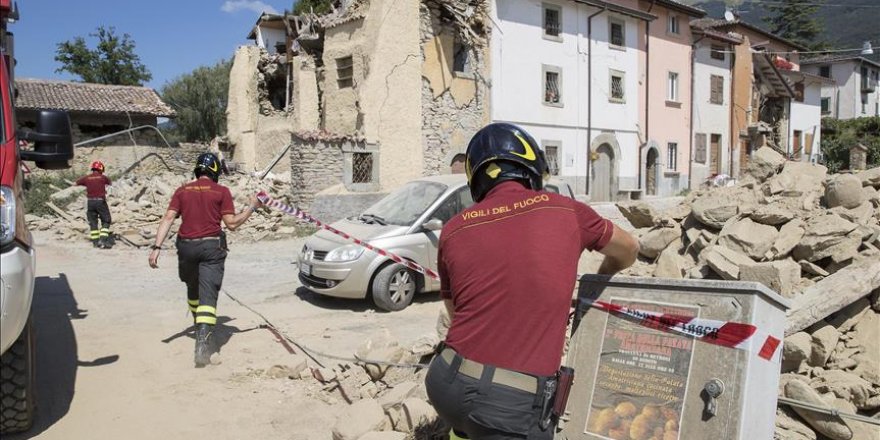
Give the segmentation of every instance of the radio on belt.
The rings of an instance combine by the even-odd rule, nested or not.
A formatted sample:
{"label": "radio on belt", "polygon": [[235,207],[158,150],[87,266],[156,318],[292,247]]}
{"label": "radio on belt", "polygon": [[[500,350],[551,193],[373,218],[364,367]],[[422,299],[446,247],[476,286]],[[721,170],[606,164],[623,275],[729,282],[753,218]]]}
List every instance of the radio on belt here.
{"label": "radio on belt", "polygon": [[[757,350],[736,349],[701,341],[695,338],[659,329],[655,326],[589,307],[590,301],[602,301],[644,311],[753,325],[762,333],[783,340],[789,301],[759,283],[703,280],[682,280],[586,275],[581,278],[578,289],[578,305],[570,348],[564,363],[578,371],[567,405],[568,420],[561,433],[568,439],[679,440],[714,439],[737,440],[773,439],[781,358],[781,343],[769,360],[756,355]],[[753,338],[750,343],[762,344],[761,338]],[[718,329],[703,329],[709,336]]]}

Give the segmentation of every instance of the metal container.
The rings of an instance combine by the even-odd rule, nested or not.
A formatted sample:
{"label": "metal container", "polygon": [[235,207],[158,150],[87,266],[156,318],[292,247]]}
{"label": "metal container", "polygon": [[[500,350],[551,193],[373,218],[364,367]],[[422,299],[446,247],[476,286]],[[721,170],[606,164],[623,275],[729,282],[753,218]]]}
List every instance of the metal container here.
{"label": "metal container", "polygon": [[[570,439],[679,440],[719,439],[763,440],[773,438],[781,358],[781,346],[789,301],[762,285],[753,282],[617,277],[588,275],[581,278],[578,290],[578,304],[569,351],[564,363],[575,369],[575,382],[566,408],[569,416],[559,437]],[[650,312],[748,324],[757,327],[757,333],[738,348],[731,348],[657,328],[637,319],[623,317],[589,306],[593,300]],[[762,344],[775,339],[780,343],[769,360],[754,353]],[[711,335],[715,328],[702,329]]]}

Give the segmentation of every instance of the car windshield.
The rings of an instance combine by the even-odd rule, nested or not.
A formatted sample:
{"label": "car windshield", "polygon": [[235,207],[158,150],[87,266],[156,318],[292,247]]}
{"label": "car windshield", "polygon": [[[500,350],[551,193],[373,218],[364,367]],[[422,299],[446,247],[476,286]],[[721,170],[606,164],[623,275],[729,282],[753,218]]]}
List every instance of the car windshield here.
{"label": "car windshield", "polygon": [[436,182],[418,181],[413,181],[394,191],[367,209],[360,217],[363,221],[374,222],[378,217],[379,223],[408,226],[417,220],[445,191],[447,186]]}

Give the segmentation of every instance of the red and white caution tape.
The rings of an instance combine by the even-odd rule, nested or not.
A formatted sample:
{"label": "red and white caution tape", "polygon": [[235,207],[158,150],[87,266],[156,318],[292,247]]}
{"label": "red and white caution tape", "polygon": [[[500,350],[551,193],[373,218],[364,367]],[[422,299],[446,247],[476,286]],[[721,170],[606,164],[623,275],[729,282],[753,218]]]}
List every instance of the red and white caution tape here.
{"label": "red and white caution tape", "polygon": [[336,229],[322,222],[303,211],[295,207],[288,206],[272,198],[264,192],[259,192],[257,197],[264,205],[275,208],[283,212],[300,219],[314,224],[317,226],[375,252],[407,267],[408,268],[424,274],[434,279],[439,279],[439,275],[434,271],[417,264],[385,250],[373,246],[367,242],[363,241],[344,232]]}
{"label": "red and white caution tape", "polygon": [[[707,319],[634,309],[619,305],[600,301],[588,301],[591,307],[635,320],[641,325],[689,336],[704,342],[725,347],[745,350],[771,362],[779,351],[780,340],[750,324]],[[296,207],[291,207],[271,198],[263,191],[256,196],[265,205],[274,208],[331,232],[434,279],[439,279],[439,275],[434,271],[390,252],[373,246],[368,243],[323,223]]]}
{"label": "red and white caution tape", "polygon": [[616,304],[599,301],[591,301],[591,306],[613,314],[633,319],[643,326],[664,330],[692,337],[703,342],[730,348],[746,350],[768,361],[772,360],[779,350],[780,340],[750,324],[707,319],[634,309]]}

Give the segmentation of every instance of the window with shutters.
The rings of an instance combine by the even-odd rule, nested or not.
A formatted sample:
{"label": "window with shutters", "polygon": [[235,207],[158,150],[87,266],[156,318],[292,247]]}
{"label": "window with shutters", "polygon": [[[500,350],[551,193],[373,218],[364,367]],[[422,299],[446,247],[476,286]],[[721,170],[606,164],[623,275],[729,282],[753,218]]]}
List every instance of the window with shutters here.
{"label": "window with shutters", "polygon": [[542,67],[544,83],[543,86],[543,103],[546,105],[557,106],[561,107],[563,104],[561,96],[562,84],[562,71],[560,67],[544,65]]}
{"label": "window with shutters", "polygon": [[622,20],[614,18],[609,18],[609,42],[612,47],[618,49],[625,49],[626,44],[625,37],[625,24]]}
{"label": "window with shutters", "polygon": [[337,82],[340,89],[345,88],[349,88],[353,86],[353,60],[351,56],[339,58],[336,59]]}
{"label": "window with shutters", "polygon": [[823,115],[830,114],[830,98],[828,97],[824,97],[820,99],[820,104],[821,112]]}
{"label": "window with shutters", "polygon": [[544,38],[553,41],[562,41],[562,8],[559,6],[545,3],[543,6],[543,32]]}
{"label": "window with shutters", "polygon": [[804,102],[804,91],[805,87],[803,82],[799,82],[794,84],[794,98],[796,102]]}
{"label": "window with shutters", "polygon": [[669,15],[667,22],[667,33],[676,35],[680,34],[680,28],[679,17],[676,15]]}
{"label": "window with shutters", "polygon": [[724,77],[717,75],[710,75],[710,103],[715,104],[723,104],[724,102],[723,96],[724,92]]}
{"label": "window with shutters", "polygon": [[617,103],[621,103],[625,102],[625,75],[623,71],[610,70],[610,88],[609,101]]}
{"label": "window with shutters", "polygon": [[725,47],[720,45],[712,45],[710,52],[710,58],[723,61],[725,60],[726,53],[725,52]]}
{"label": "window with shutters", "polygon": [[694,160],[698,163],[705,164],[707,159],[707,145],[706,143],[707,139],[707,135],[704,133],[697,133],[695,136],[695,153]]}

